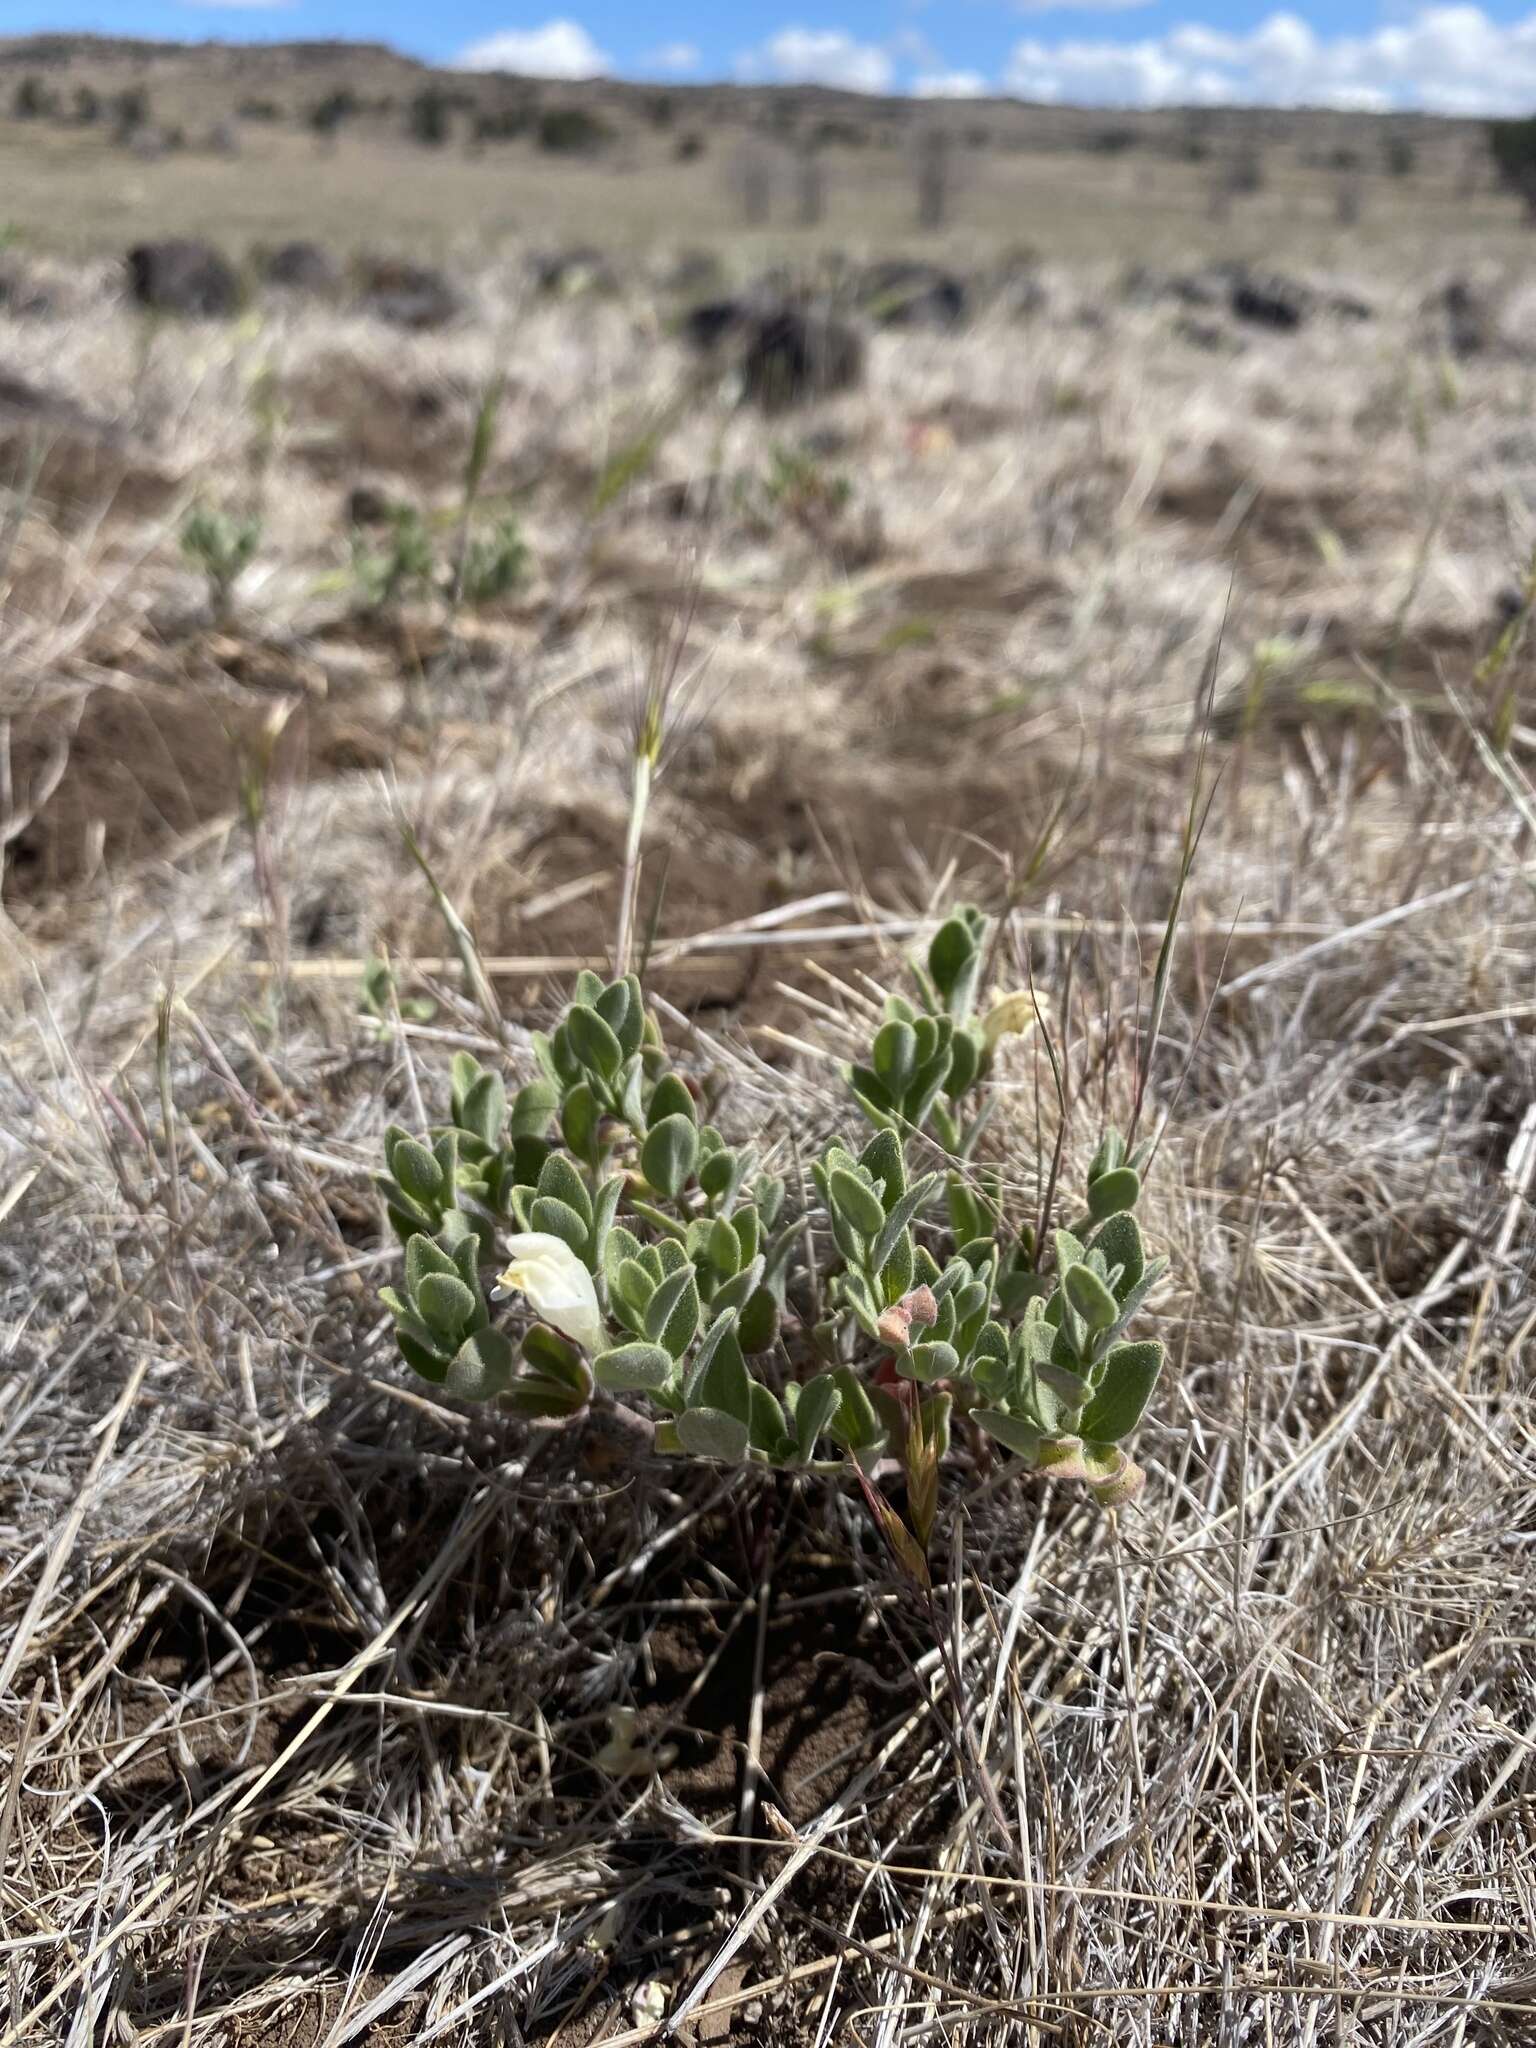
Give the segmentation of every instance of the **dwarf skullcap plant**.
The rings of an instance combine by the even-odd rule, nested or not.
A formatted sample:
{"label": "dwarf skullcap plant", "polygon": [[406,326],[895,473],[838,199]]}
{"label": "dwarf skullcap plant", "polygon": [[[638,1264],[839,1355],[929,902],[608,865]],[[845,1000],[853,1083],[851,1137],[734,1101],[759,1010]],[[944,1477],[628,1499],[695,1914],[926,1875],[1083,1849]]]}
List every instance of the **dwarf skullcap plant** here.
{"label": "dwarf skullcap plant", "polygon": [[[916,1000],[892,995],[866,1061],[847,1070],[849,1093],[875,1131],[860,1145],[834,1143],[789,1187],[702,1116],[697,1088],[672,1066],[634,976],[607,983],[585,972],[553,1032],[533,1038],[540,1073],[510,1097],[500,1076],[463,1053],[452,1061],[449,1122],[422,1137],[391,1127],[380,1182],[390,1223],[405,1247],[403,1286],[383,1291],[406,1363],[449,1393],[556,1420],[615,1396],[640,1396],[651,1413],[656,1450],[717,1461],[837,1471],[851,1462],[863,1485],[886,1458],[904,1468],[919,1553],[926,1548],[937,1503],[938,1468],[958,1427],[974,1446],[988,1438],[1034,1470],[1083,1480],[1106,1505],[1132,1499],[1143,1476],[1122,1447],[1145,1411],[1163,1362],[1162,1344],[1128,1334],[1166,1264],[1148,1259],[1135,1215],[1145,1157],[1107,1130],[1089,1167],[1079,1215],[1049,1231],[1007,1224],[999,1173],[969,1164],[987,1119],[990,1071],[999,1036],[1026,1024],[1025,999],[1010,997],[977,1017],[988,924],[968,907],[944,922],[915,973]],[[482,1276],[500,1261],[499,1290],[525,1305],[521,1337],[495,1323]],[[915,1172],[924,1155],[949,1164]]]}

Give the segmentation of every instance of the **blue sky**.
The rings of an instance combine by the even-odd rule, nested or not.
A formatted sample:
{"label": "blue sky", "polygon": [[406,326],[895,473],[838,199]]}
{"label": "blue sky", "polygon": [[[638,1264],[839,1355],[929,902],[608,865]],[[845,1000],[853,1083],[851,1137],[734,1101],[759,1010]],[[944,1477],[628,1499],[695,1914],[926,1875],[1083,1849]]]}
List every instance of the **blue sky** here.
{"label": "blue sky", "polygon": [[742,0],[726,9],[708,0],[543,0],[445,0],[430,12],[398,0],[0,0],[0,33],[57,27],[181,38],[207,35],[228,39],[351,37],[379,39],[430,59],[563,78],[602,72],[649,78],[814,81],[866,90],[959,96],[1002,91],[1029,98],[1105,104],[1254,103],[1426,108],[1457,113],[1536,110],[1536,15],[1517,5],[1410,4],[1410,0],[1317,0],[1299,9],[1249,0],[948,0]]}

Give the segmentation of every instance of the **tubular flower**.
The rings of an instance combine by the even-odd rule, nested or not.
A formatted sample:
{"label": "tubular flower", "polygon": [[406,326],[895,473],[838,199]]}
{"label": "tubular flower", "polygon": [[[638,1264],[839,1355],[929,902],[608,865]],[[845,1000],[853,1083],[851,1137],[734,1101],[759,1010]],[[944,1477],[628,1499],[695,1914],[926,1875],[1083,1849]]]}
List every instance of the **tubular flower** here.
{"label": "tubular flower", "polygon": [[511,1261],[497,1279],[500,1290],[522,1293],[537,1316],[592,1354],[607,1348],[609,1339],[601,1317],[592,1276],[564,1240],[549,1233],[534,1232],[514,1235],[506,1242]]}

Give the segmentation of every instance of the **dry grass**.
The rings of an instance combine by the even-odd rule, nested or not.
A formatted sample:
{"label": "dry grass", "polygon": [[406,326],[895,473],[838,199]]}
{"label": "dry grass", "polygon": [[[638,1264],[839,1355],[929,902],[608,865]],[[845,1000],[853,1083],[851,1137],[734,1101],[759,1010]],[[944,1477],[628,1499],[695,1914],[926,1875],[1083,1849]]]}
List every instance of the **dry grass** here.
{"label": "dry grass", "polygon": [[[5,2043],[644,2042],[659,2012],[693,2042],[1496,2043],[1536,2023],[1536,1599],[1532,1590],[1533,808],[1529,709],[1516,697],[1507,755],[1474,743],[1525,654],[1480,682],[1498,592],[1532,556],[1525,357],[1437,364],[1403,271],[1360,278],[1381,316],[1208,355],[1097,274],[1052,272],[1035,321],[876,341],[869,387],[803,422],[855,495],[845,527],[761,510],[773,428],[698,390],[647,294],[549,308],[509,296],[506,264],[459,332],[411,342],[323,311],[272,314],[262,329],[139,335],[122,313],[0,326],[8,364],[115,417],[188,494],[247,489],[255,368],[275,365],[288,408],[266,487],[267,538],[230,631],[211,631],[164,510],[27,500],[3,530],[7,1009],[0,1039],[0,1843]],[[990,1797],[967,1765],[939,1655],[848,1490],[632,1461],[596,1430],[548,1433],[437,1401],[399,1366],[372,1291],[390,1261],[369,1179],[384,1122],[439,1104],[451,1046],[528,1070],[527,1038],[571,962],[605,955],[615,928],[627,801],[626,717],[652,642],[697,585],[690,658],[709,663],[649,811],[639,901],[674,1044],[727,1088],[725,1118],[792,1158],[844,1117],[832,1067],[914,934],[956,887],[1013,905],[998,978],[1035,977],[1083,1094],[1070,1145],[1126,1091],[1178,858],[1203,684],[1215,673],[1219,781],[1186,906],[1150,1108],[1163,1128],[1146,1225],[1174,1262],[1155,1317],[1175,1360],[1137,1445],[1149,1487],[1119,1518],[961,1457],[941,1527],[941,1611]],[[447,629],[430,606],[378,625],[352,611],[337,500],[363,474],[450,518],[476,400],[495,366],[510,374],[485,492],[518,506],[539,570],[519,599]],[[1014,1186],[1034,1189],[1046,1073],[1034,1042],[1011,1050],[993,1143]],[[494,1015],[472,999],[390,816],[405,813],[493,963]],[[356,962],[380,941],[437,997],[436,1017],[374,1033],[356,1017]],[[287,710],[258,823],[241,819],[238,774],[275,703]],[[613,452],[664,422],[652,467],[606,511],[593,496]],[[677,483],[717,471],[748,478],[702,527],[673,517]],[[1254,648],[1283,632],[1305,652],[1256,691]],[[628,1707],[640,1769],[617,1777],[597,1761]],[[1063,794],[1066,816],[1041,870],[1029,858]]]}

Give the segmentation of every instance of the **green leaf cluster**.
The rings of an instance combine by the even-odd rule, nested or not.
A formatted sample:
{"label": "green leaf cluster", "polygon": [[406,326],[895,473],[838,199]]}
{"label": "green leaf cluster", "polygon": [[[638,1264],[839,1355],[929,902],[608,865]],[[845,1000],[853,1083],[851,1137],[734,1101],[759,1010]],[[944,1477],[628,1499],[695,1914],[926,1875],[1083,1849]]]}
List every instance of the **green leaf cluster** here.
{"label": "green leaf cluster", "polygon": [[[939,1467],[960,1430],[973,1448],[988,1439],[1041,1472],[1084,1480],[1106,1503],[1130,1499],[1142,1477],[1122,1447],[1138,1426],[1162,1371],[1163,1345],[1132,1330],[1166,1267],[1147,1255],[1136,1214],[1147,1157],[1110,1129],[1097,1147],[1067,1228],[1009,1224],[1001,1168],[968,1159],[985,1118],[990,1046],[974,1019],[990,938],[985,918],[968,908],[945,920],[914,972],[917,1000],[891,997],[865,1062],[849,1070],[849,1091],[875,1128],[859,1147],[831,1142],[789,1188],[711,1120],[708,1089],[673,1066],[637,979],[580,975],[563,1015],[532,1042],[538,1073],[511,1095],[500,1075],[463,1053],[451,1062],[448,1120],[419,1138],[391,1126],[379,1185],[392,1226],[406,1248],[404,1293],[385,1292],[406,1362],[445,1390],[475,1398],[503,1394],[522,1414],[565,1417],[595,1398],[641,1398],[652,1411],[657,1449],[726,1463],[819,1468],[850,1459],[868,1477],[884,1457],[903,1465],[918,1549],[925,1549],[939,1499]],[[570,1340],[535,1324],[520,1347],[491,1326],[478,1274],[507,1230],[557,1238],[589,1273],[609,1340],[588,1360]],[[913,1169],[934,1139],[960,1162],[949,1171]],[[780,1338],[787,1318],[796,1326],[793,1363]]]}

